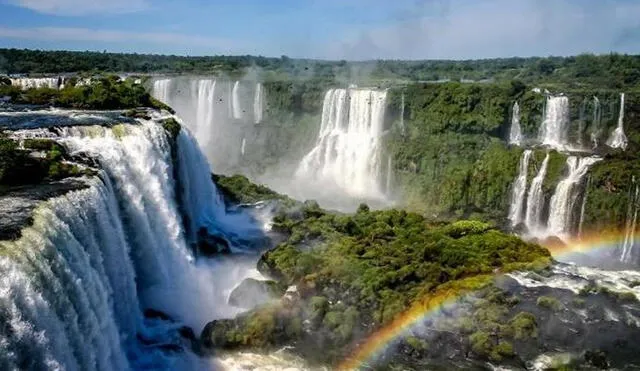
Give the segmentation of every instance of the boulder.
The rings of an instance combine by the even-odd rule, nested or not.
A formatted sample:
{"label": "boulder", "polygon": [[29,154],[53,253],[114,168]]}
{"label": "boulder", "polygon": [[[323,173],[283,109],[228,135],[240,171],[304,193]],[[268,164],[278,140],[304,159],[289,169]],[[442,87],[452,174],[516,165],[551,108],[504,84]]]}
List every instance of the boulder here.
{"label": "boulder", "polygon": [[262,281],[250,278],[247,278],[240,283],[231,293],[228,300],[228,303],[233,306],[248,309],[250,309],[270,301],[278,298],[282,295],[284,290],[281,290],[277,283],[273,281]]}

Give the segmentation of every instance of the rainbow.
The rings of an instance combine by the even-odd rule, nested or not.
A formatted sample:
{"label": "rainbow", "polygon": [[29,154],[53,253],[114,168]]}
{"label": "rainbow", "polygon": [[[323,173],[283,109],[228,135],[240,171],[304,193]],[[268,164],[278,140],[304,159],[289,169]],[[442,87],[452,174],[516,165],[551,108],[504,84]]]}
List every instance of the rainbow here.
{"label": "rainbow", "polygon": [[[353,370],[366,367],[384,353],[388,346],[404,336],[408,330],[420,323],[433,317],[442,310],[456,303],[459,299],[482,286],[478,283],[485,281],[489,283],[493,277],[485,275],[464,280],[456,283],[456,287],[452,287],[438,290],[434,293],[422,299],[382,328],[369,336],[365,341],[358,345],[355,351],[346,359],[338,365],[337,370]],[[553,257],[560,258],[576,253],[584,253],[616,248],[620,247],[627,236],[623,233],[608,232],[586,235],[579,239],[572,240],[565,244],[561,243],[549,244],[544,245],[550,252]],[[640,235],[633,235],[634,240]]]}

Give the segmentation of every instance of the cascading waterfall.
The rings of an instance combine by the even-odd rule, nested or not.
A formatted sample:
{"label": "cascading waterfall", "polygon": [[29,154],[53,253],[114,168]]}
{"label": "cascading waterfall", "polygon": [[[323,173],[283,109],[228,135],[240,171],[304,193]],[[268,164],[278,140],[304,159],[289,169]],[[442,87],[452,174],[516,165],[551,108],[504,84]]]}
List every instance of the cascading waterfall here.
{"label": "cascading waterfall", "polygon": [[627,137],[624,132],[624,117],[625,109],[624,111],[625,99],[625,94],[621,92],[620,97],[620,107],[617,126],[616,128],[607,141],[607,145],[613,148],[620,148],[625,151],[628,143]]}
{"label": "cascading waterfall", "polygon": [[632,192],[630,192],[630,201],[628,207],[627,216],[625,224],[625,236],[623,241],[622,250],[620,257],[620,261],[624,263],[630,263],[632,258],[632,252],[635,245],[635,235],[636,231],[638,210],[640,203],[640,189],[636,181],[635,176],[632,179]]}
{"label": "cascading waterfall", "polygon": [[60,88],[62,81],[61,77],[49,77],[45,78],[11,78],[11,85],[19,87],[24,90],[34,88],[41,88],[45,87],[47,88],[56,89]]}
{"label": "cascading waterfall", "polygon": [[406,135],[406,131],[404,119],[405,113],[405,95],[406,94],[402,93],[401,97],[401,101],[400,120],[400,125],[401,135]]}
{"label": "cascading waterfall", "polygon": [[569,115],[569,99],[565,96],[547,96],[546,101],[544,120],[540,129],[540,140],[542,144],[558,149],[562,149],[566,147],[568,143]]}
{"label": "cascading waterfall", "polygon": [[102,168],[100,177],[87,179],[89,187],[45,202],[35,211],[33,225],[25,229],[19,241],[0,241],[0,251],[11,251],[0,256],[0,317],[5,325],[0,330],[0,369],[122,370],[135,369],[202,369],[204,365],[194,366],[193,362],[203,362],[188,353],[168,354],[150,345],[144,345],[137,338],[154,339],[157,344],[171,343],[181,323],[161,324],[143,318],[142,308],[158,309],[198,331],[210,320],[229,314],[224,294],[213,288],[222,281],[207,265],[197,265],[187,242],[176,198],[180,198],[191,230],[204,226],[211,230],[240,229],[243,223],[225,214],[224,206],[210,178],[208,164],[191,136],[183,129],[177,139],[178,168],[176,173],[182,192],[176,195],[170,145],[162,126],[145,120],[139,125],[120,125],[113,129],[97,126],[60,129],[59,140],[73,153],[83,153],[97,159]]}
{"label": "cascading waterfall", "polygon": [[564,239],[570,236],[575,223],[572,218],[577,200],[581,193],[578,186],[582,184],[582,180],[592,165],[602,159],[595,157],[589,157],[579,158],[575,156],[569,156],[567,159],[567,166],[568,172],[566,177],[557,184],[554,194],[551,199],[550,203],[547,233]]}
{"label": "cascading waterfall", "polygon": [[528,229],[529,233],[535,235],[539,233],[542,226],[542,213],[544,205],[544,196],[542,188],[542,185],[546,176],[549,159],[549,153],[547,153],[537,174],[533,179],[531,183],[527,198],[527,206],[525,218],[525,224]]}
{"label": "cascading waterfall", "polygon": [[514,227],[523,221],[523,213],[525,202],[528,168],[529,162],[532,155],[532,150],[525,150],[520,160],[518,177],[516,179],[513,186],[510,208],[508,218],[511,222],[511,226]]}
{"label": "cascading waterfall", "polygon": [[161,79],[159,80],[155,80],[153,84],[153,94],[155,98],[162,102],[166,104],[170,104],[170,94],[169,94],[171,86],[171,79]]}
{"label": "cascading waterfall", "polygon": [[351,196],[360,197],[383,198],[377,176],[381,167],[380,138],[382,134],[387,91],[364,89],[331,89],[325,94],[319,138],[315,147],[302,160],[296,172],[296,178],[337,186]]}
{"label": "cascading waterfall", "polygon": [[518,102],[514,102],[512,110],[512,117],[511,126],[509,134],[509,144],[517,145],[521,145],[523,138],[520,125],[520,110]]}
{"label": "cascading waterfall", "polygon": [[246,142],[246,138],[244,138],[242,139],[241,148],[241,155],[244,156],[245,154]]}
{"label": "cascading waterfall", "polygon": [[583,226],[585,217],[586,205],[588,197],[588,192],[590,187],[591,179],[592,178],[588,177],[585,188],[585,190],[584,194],[582,198],[582,202],[580,212],[579,224],[578,229],[578,237],[582,239],[583,233]]}
{"label": "cascading waterfall", "polygon": [[215,108],[216,80],[202,79],[193,83],[194,87],[197,93],[196,108],[196,117],[195,126],[193,129],[198,141],[203,148],[205,148],[209,145],[215,131],[213,126],[213,122],[215,115]]}
{"label": "cascading waterfall", "polygon": [[602,115],[600,101],[595,95],[593,101],[594,108],[593,109],[593,118],[592,127],[590,135],[591,140],[592,144],[592,149],[597,148],[598,144],[598,140],[600,136],[601,119]]}
{"label": "cascading waterfall", "polygon": [[232,106],[233,118],[237,120],[243,119],[242,118],[242,108],[240,100],[240,82],[236,81],[233,87],[232,94]]}
{"label": "cascading waterfall", "polygon": [[253,108],[254,108],[254,123],[258,124],[258,123],[262,122],[263,116],[263,98],[262,85],[261,83],[257,83],[255,88]]}

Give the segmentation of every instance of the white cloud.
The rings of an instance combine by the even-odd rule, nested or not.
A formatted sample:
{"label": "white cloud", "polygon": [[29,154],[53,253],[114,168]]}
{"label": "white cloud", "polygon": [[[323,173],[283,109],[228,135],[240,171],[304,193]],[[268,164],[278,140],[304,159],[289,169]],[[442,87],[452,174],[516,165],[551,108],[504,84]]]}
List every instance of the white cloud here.
{"label": "white cloud", "polygon": [[205,37],[175,33],[137,32],[132,32],[112,30],[101,30],[82,28],[45,27],[27,28],[13,28],[0,26],[0,38],[32,40],[47,41],[75,41],[111,43],[149,43],[161,45],[171,45],[183,48],[187,46],[208,49],[217,53],[228,53],[237,52],[248,45],[229,39]]}
{"label": "white cloud", "polygon": [[400,19],[396,16],[391,16],[386,27],[357,29],[338,42],[324,48],[331,58],[364,59],[389,58],[434,59],[451,58],[455,59],[542,55],[567,55],[588,52],[600,53],[612,51],[640,53],[640,4],[622,0],[585,1],[567,0],[542,1],[538,0],[515,1],[511,0],[479,1],[452,0],[436,2],[438,7],[434,10],[434,2],[425,2]]}
{"label": "white cloud", "polygon": [[58,15],[77,16],[92,14],[104,14],[106,13],[115,14],[136,12],[147,8],[149,4],[147,0],[5,0],[6,3],[30,9],[42,13]]}

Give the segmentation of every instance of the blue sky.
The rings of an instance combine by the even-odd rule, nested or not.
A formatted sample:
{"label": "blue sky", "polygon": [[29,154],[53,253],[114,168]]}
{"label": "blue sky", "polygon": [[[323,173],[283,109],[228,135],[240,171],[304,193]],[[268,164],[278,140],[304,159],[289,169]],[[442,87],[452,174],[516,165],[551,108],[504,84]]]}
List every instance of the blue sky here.
{"label": "blue sky", "polygon": [[0,47],[113,51],[192,55],[247,54],[353,60],[383,58],[400,59],[463,59],[542,55],[571,55],[585,52],[598,53],[618,52],[640,54],[640,0],[224,0],[0,0]]}

